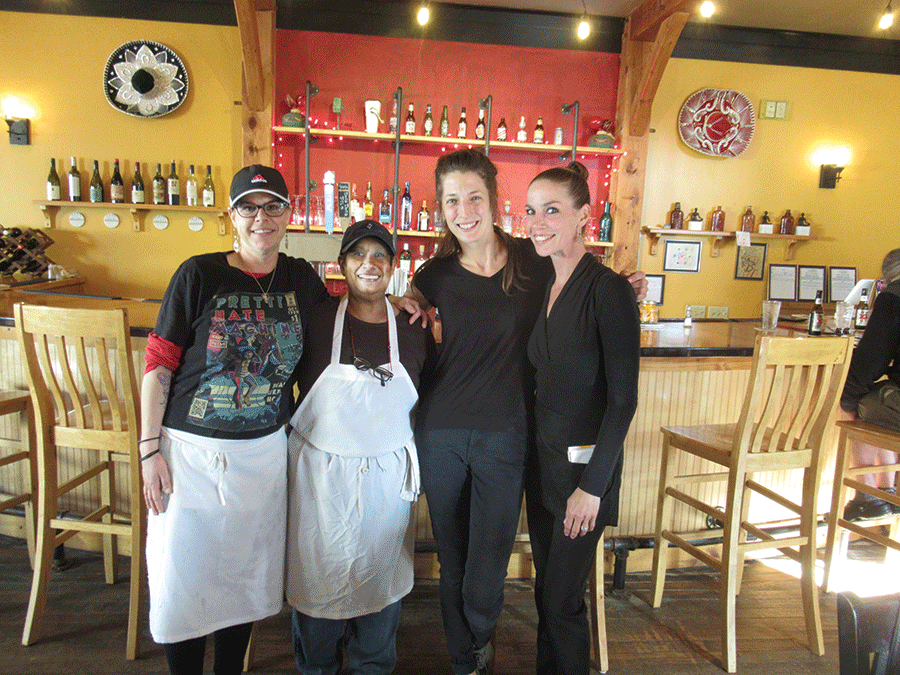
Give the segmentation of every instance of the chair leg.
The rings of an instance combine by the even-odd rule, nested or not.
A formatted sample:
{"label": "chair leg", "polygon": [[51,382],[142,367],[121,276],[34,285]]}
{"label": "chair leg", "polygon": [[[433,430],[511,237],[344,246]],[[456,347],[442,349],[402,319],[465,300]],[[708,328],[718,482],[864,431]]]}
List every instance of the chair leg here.
{"label": "chair leg", "polygon": [[243,668],[243,672],[248,672],[252,669],[256,646],[256,641],[258,634],[258,622],[254,622],[253,625],[245,654]]}
{"label": "chair leg", "polygon": [[828,516],[828,526],[825,549],[825,562],[822,588],[822,592],[831,592],[834,572],[836,567],[840,564],[841,557],[838,553],[838,536],[839,527],[837,522],[842,514],[842,506],[845,501],[846,489],[844,478],[849,462],[849,439],[846,431],[842,428],[840,432],[836,459],[831,506]]}
{"label": "chair leg", "polygon": [[804,609],[810,651],[820,656],[824,655],[824,643],[820,612],[818,590],[815,578],[817,556],[816,552],[818,475],[815,467],[807,467],[804,472],[804,482],[801,512],[800,535],[806,537],[806,544],[802,544],[799,549],[801,568],[801,593]]}
{"label": "chair leg", "polygon": [[[138,502],[134,503],[135,491],[132,491],[132,530],[128,627],[126,647],[126,659],[133,660],[137,658],[139,650],[139,640],[143,622],[145,602],[144,583],[146,572],[145,544],[146,540],[146,509],[138,491]],[[133,474],[131,480],[136,480]]]}
{"label": "chair leg", "polygon": [[[56,534],[49,524],[51,518],[55,516],[56,504],[55,481],[47,481],[43,488],[39,489],[38,522],[34,570],[25,622],[23,627],[22,644],[26,646],[33,643],[40,629],[46,600],[55,544]],[[55,448],[49,454],[41,446],[38,450],[39,473],[43,476],[56,476]]]}
{"label": "chair leg", "polygon": [[728,673],[736,673],[736,604],[739,575],[737,565],[740,558],[738,541],[739,537],[741,515],[743,511],[743,487],[746,483],[746,474],[732,467],[730,471],[727,486],[726,512],[723,516],[724,528],[722,550],[722,566],[720,592],[722,631],[721,639],[722,647],[722,663]]}
{"label": "chair leg", "polygon": [[591,601],[590,608],[592,665],[603,674],[609,670],[606,630],[605,607],[604,568],[603,537],[601,536],[594,562],[589,578],[589,584]]}
{"label": "chair leg", "polygon": [[[115,466],[110,453],[107,453],[106,460],[107,468],[99,478],[100,483],[102,503],[109,506],[110,512],[102,517],[102,522],[110,524],[113,520],[113,515],[115,511]],[[114,584],[118,576],[118,538],[114,535],[104,532],[102,539],[105,578],[106,584]]]}
{"label": "chair leg", "polygon": [[653,581],[651,605],[655,608],[659,607],[661,603],[667,569],[668,549],[668,542],[662,535],[664,530],[670,526],[673,512],[673,499],[666,495],[666,490],[674,473],[674,460],[673,456],[675,448],[670,444],[667,435],[663,444],[657,502],[656,524],[654,538],[653,569],[652,575]]}
{"label": "chair leg", "polygon": [[736,549],[737,562],[736,567],[736,594],[739,595],[742,584],[744,570],[745,556],[744,550],[742,545],[746,543],[748,534],[744,528],[740,527],[740,523],[749,521],[749,515],[751,491],[747,486],[747,481],[751,479],[754,475],[747,473],[744,480],[741,497],[741,509],[740,520],[738,526],[738,545]]}
{"label": "chair leg", "polygon": [[30,403],[27,408],[19,413],[19,436],[22,446],[29,454],[27,473],[22,469],[23,474],[20,478],[20,484],[26,488],[30,498],[24,505],[25,511],[25,521],[26,541],[31,567],[33,571],[35,566],[38,498],[37,451],[36,441]]}

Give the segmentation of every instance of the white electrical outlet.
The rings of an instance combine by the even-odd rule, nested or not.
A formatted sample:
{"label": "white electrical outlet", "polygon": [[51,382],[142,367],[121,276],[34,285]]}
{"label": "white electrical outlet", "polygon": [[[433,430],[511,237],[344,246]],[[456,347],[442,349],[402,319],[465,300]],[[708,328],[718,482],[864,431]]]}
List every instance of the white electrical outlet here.
{"label": "white electrical outlet", "polygon": [[726,306],[709,306],[707,313],[707,318],[712,319],[728,319],[729,315],[729,308]]}
{"label": "white electrical outlet", "polygon": [[774,119],[776,114],[776,101],[762,101],[762,112],[761,117],[765,119]]}
{"label": "white electrical outlet", "polygon": [[774,117],[777,119],[785,119],[786,117],[787,101],[778,101],[775,105],[775,113]]}

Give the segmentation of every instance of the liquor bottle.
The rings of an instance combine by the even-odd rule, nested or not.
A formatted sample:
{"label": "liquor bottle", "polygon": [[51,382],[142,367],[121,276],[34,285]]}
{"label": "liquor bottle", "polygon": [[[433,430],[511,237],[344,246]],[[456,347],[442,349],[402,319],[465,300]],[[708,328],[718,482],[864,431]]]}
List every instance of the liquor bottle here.
{"label": "liquor bottle", "polygon": [[157,170],[152,182],[152,201],[154,205],[161,205],[165,204],[165,200],[166,184],[161,172],[161,164],[157,163]]}
{"label": "liquor bottle", "polygon": [[781,220],[780,229],[780,234],[793,234],[794,224],[794,219],[789,208],[785,213]]}
{"label": "liquor bottle", "polygon": [[419,269],[421,265],[425,263],[427,259],[425,255],[425,245],[420,243],[419,247],[419,251],[417,255],[412,262],[411,267],[413,273]]}
{"label": "liquor bottle", "polygon": [[672,229],[683,229],[683,222],[684,216],[683,212],[681,208],[680,202],[676,202],[674,208],[671,213],[670,220],[670,224]]}
{"label": "liquor bottle", "polygon": [[411,102],[408,107],[408,113],[406,118],[405,125],[404,133],[407,135],[415,135],[415,129],[414,106]]}
{"label": "liquor bottle", "polygon": [[372,200],[372,192],[371,181],[367,182],[366,194],[365,199],[363,203],[363,208],[365,219],[372,219],[374,215],[374,204]]}
{"label": "liquor bottle", "polygon": [[213,207],[215,204],[215,189],[211,173],[211,166],[207,164],[207,170],[202,192],[203,207]]}
{"label": "liquor bottle", "polygon": [[392,105],[392,111],[391,115],[389,119],[389,128],[392,135],[396,134],[398,119],[398,112],[397,101],[398,100],[394,99]]}
{"label": "liquor bottle", "polygon": [[185,182],[186,200],[186,204],[189,206],[198,206],[198,186],[194,171],[194,165],[189,165],[189,174]]}
{"label": "liquor bottle", "polygon": [[444,105],[439,129],[440,133],[440,137],[446,138],[449,137],[449,128],[448,107]]}
{"label": "liquor bottle", "polygon": [[501,118],[500,122],[497,129],[497,141],[507,141],[507,126],[505,122],[505,118]]}
{"label": "liquor bottle", "polygon": [[124,183],[119,168],[119,159],[114,159],[114,168],[110,184],[110,203],[124,203]]}
{"label": "liquor bottle", "polygon": [[755,216],[752,212],[752,207],[748,206],[746,211],[743,215],[741,221],[741,230],[745,232],[753,232],[755,227]]}
{"label": "liquor bottle", "polygon": [[389,190],[385,189],[383,193],[383,200],[379,207],[379,216],[378,221],[383,224],[390,225],[391,221],[391,204],[389,200]]}
{"label": "liquor bottle", "polygon": [[603,214],[600,219],[599,234],[599,241],[604,242],[611,242],[612,220],[610,211],[611,207],[611,202],[606,201]]}
{"label": "liquor bottle", "polygon": [[543,126],[542,117],[539,117],[536,125],[534,131],[533,137],[534,143],[539,144],[544,144],[544,128]]}
{"label": "liquor bottle", "polygon": [[861,296],[855,310],[854,325],[857,330],[864,330],[867,325],[870,312],[869,307],[869,288],[865,286],[862,290]]}
{"label": "liquor bottle", "polygon": [[408,242],[404,242],[404,247],[399,256],[399,268],[403,270],[407,278],[411,275],[411,255]]}
{"label": "liquor bottle", "polygon": [[404,193],[401,197],[401,219],[400,226],[401,230],[408,231],[412,229],[413,209],[413,203],[410,192],[410,184],[407,180],[405,183]]}
{"label": "liquor bottle", "polygon": [[352,184],[351,190],[350,213],[351,224],[360,220],[360,204],[356,194],[356,184]]}
{"label": "liquor bottle", "polygon": [[426,112],[423,124],[424,135],[429,137],[433,135],[433,126],[432,107],[430,103],[428,103],[426,108]]}
{"label": "liquor bottle", "polygon": [[180,205],[180,184],[176,169],[175,161],[171,161],[171,170],[166,182],[167,188],[167,200],[169,205]]}
{"label": "liquor bottle", "polygon": [[478,121],[475,128],[475,137],[480,140],[484,140],[486,134],[486,130],[484,118],[484,109],[479,109],[479,116]]}
{"label": "liquor bottle", "polygon": [[429,231],[430,219],[429,212],[427,206],[427,201],[423,201],[421,210],[418,212],[417,219],[417,230],[424,232]]}
{"label": "liquor bottle", "polygon": [[47,180],[47,201],[56,201],[61,200],[61,189],[60,180],[55,165],[55,158],[50,158],[50,169]]}
{"label": "liquor bottle", "polygon": [[508,200],[504,202],[504,207],[503,214],[501,214],[501,226],[504,232],[512,235],[513,225],[513,217],[510,212],[511,210],[511,202]]}
{"label": "liquor bottle", "polygon": [[458,125],[458,138],[466,138],[467,130],[466,111],[465,107],[462,107],[461,112],[460,119]]}
{"label": "liquor bottle", "polygon": [[822,328],[824,316],[822,300],[822,290],[818,290],[816,296],[812,310],[809,316],[808,327],[808,334],[812,336],[820,336],[822,333]]}
{"label": "liquor bottle", "polygon": [[71,167],[68,173],[68,182],[69,200],[74,202],[77,201],[81,201],[81,178],[80,173],[77,168],[75,156],[70,158]]}
{"label": "liquor bottle", "polygon": [[439,204],[434,211],[432,222],[432,231],[438,232],[442,232],[445,228],[445,223],[443,215],[441,206]]}
{"label": "liquor bottle", "polygon": [[698,208],[694,208],[690,216],[688,224],[688,230],[693,231],[703,231],[703,218],[699,214]]}
{"label": "liquor bottle", "polygon": [[131,198],[133,204],[145,204],[145,189],[143,179],[140,170],[140,162],[135,162],[135,171],[132,182]]}
{"label": "liquor bottle", "polygon": [[516,139],[517,142],[527,142],[527,132],[525,128],[525,116],[523,115],[520,119],[519,128]]}
{"label": "liquor bottle", "polygon": [[104,189],[99,170],[99,165],[97,160],[94,160],[94,168],[89,187],[89,198],[90,202],[95,203],[103,202],[104,194]]}
{"label": "liquor bottle", "polygon": [[717,232],[724,232],[724,227],[725,215],[720,205],[711,213],[710,224],[710,231]]}

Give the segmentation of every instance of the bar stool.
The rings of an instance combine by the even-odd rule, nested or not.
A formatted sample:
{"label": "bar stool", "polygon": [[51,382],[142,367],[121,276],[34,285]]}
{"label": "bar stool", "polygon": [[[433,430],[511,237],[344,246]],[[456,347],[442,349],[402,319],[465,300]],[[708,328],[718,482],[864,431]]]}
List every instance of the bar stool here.
{"label": "bar stool", "polygon": [[[669,541],[720,573],[722,664],[728,672],[736,672],[736,597],[739,591],[745,554],[749,551],[774,548],[801,564],[801,586],[810,650],[819,655],[825,654],[815,577],[817,500],[821,470],[820,456],[823,438],[830,427],[852,353],[850,338],[787,338],[759,336],[756,341],[753,363],[739,421],[735,424],[661,428],[664,436],[654,545],[652,606],[661,606]],[[750,497],[755,491],[800,516],[799,536],[778,539],[748,521]],[[690,542],[709,537],[711,530],[675,534],[672,529],[674,499],[723,523],[721,561]],[[805,472],[800,505],[756,481],[756,473],[801,469]],[[711,481],[727,481],[724,512],[681,490],[708,485]],[[693,469],[684,475],[676,475],[676,449],[724,468],[724,472],[700,473]],[[747,533],[755,535],[756,541],[747,541]]]}
{"label": "bar stool", "polygon": [[[900,552],[900,543],[897,539],[899,520],[895,514],[877,521],[869,521],[863,524],[845,520],[840,512],[846,500],[846,488],[852,488],[900,507],[900,498],[867,485],[856,479],[859,475],[900,470],[900,464],[864,466],[850,469],[851,454],[849,450],[853,440],[900,454],[900,432],[859,420],[849,421],[843,420],[836,423],[840,430],[832,498],[825,552],[826,556],[822,589],[827,592],[833,579],[833,572],[845,553],[848,534],[852,532],[888,548],[888,554],[892,551]],[[868,528],[886,523],[891,523],[890,537],[886,537]]]}
{"label": "bar stool", "polygon": [[27,464],[27,470],[19,463],[20,479],[20,493],[0,500],[0,512],[18,505],[25,505],[25,520],[24,525],[30,565],[34,569],[35,553],[35,530],[37,506],[37,467],[34,458],[35,441],[30,394],[26,391],[0,391],[0,416],[16,414],[18,418],[18,439],[0,439],[4,445],[14,445],[18,450],[0,458],[0,467],[22,462]]}
{"label": "bar stool", "polygon": [[[118,567],[118,536],[131,537],[130,587],[126,658],[136,659],[140,621],[143,617],[141,589],[144,578],[144,541],[146,516],[141,493],[141,476],[137,442],[139,433],[138,392],[132,357],[127,312],[123,309],[71,309],[15,304],[14,313],[17,334],[26,365],[37,431],[38,503],[36,554],[32,586],[22,639],[23,646],[31,644],[39,632],[46,601],[54,548],[80,532],[102,534],[106,583],[115,583]],[[99,486],[98,506],[80,519],[57,519],[60,497],[90,481]],[[58,477],[58,449],[64,447],[92,451],[93,465],[61,484]],[[115,464],[125,464],[128,468],[127,494],[130,499],[130,514],[120,508],[116,488]]]}

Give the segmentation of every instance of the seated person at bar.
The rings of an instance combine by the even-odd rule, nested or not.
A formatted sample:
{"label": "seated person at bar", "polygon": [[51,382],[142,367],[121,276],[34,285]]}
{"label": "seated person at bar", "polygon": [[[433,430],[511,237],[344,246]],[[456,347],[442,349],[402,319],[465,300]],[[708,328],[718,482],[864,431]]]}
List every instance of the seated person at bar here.
{"label": "seated person at bar", "polygon": [[[841,400],[841,407],[845,413],[844,419],[858,419],[900,431],[900,325],[900,247],[889,252],[882,262],[882,277],[885,287],[876,299],[869,320],[862,337],[854,352]],[[882,518],[892,513],[900,513],[900,509],[882,500],[860,492],[845,506],[844,519],[854,521]],[[851,449],[856,465],[880,465],[897,463],[896,454],[867,444],[856,442]],[[862,475],[859,479],[866,484],[895,494],[896,471]]]}
{"label": "seated person at bar", "polygon": [[331,297],[314,307],[300,368],[300,406],[291,419],[292,430],[289,440],[289,495],[286,588],[292,611],[292,637],[297,668],[306,675],[333,675],[341,671],[342,641],[347,645],[348,673],[391,674],[396,662],[395,639],[402,597],[412,589],[414,548],[413,505],[419,491],[419,473],[411,417],[418,400],[417,390],[424,370],[437,356],[431,333],[403,311],[398,317],[384,295],[392,275],[395,249],[386,227],[369,219],[351,225],[344,234],[338,259],[349,291],[339,302]]}

